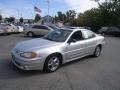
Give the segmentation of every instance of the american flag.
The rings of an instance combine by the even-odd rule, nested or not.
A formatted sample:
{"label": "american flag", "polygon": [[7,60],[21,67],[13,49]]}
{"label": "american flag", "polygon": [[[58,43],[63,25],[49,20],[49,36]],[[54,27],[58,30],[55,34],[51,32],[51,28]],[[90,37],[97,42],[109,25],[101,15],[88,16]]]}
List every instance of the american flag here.
{"label": "american flag", "polygon": [[34,11],[40,13],[42,12],[38,7],[34,6]]}

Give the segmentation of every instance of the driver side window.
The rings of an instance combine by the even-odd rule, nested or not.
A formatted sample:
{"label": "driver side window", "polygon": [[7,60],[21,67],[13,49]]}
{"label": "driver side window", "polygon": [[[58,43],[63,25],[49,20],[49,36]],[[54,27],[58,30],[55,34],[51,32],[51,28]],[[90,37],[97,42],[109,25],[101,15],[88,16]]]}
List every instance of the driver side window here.
{"label": "driver side window", "polygon": [[83,40],[83,37],[81,31],[78,31],[76,32],[72,35],[70,39],[76,42],[77,41]]}

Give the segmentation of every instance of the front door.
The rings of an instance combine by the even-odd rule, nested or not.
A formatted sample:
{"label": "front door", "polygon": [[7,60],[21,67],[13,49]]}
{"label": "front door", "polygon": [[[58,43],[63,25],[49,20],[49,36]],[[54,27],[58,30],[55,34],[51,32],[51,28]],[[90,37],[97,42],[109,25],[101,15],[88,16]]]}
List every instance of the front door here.
{"label": "front door", "polygon": [[93,54],[94,51],[96,46],[95,47],[96,43],[96,38],[95,33],[94,33],[90,31],[84,31],[80,32],[82,31],[78,31],[76,32],[71,36],[70,40],[72,40],[70,44],[69,42],[66,46],[66,60],[71,61],[71,60],[80,58],[84,56],[86,56],[92,54]]}
{"label": "front door", "polygon": [[81,57],[84,53],[84,42],[81,31],[78,31],[76,32],[72,35],[68,41],[68,44],[66,46],[66,51],[65,49],[66,54],[65,52],[66,60],[69,61],[75,58]]}

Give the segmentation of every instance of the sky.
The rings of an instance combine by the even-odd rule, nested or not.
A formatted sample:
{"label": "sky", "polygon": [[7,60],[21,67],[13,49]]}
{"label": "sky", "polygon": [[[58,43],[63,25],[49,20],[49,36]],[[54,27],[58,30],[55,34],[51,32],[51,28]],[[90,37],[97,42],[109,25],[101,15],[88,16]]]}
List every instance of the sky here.
{"label": "sky", "polygon": [[[12,16],[18,18],[20,18],[22,15],[22,17],[27,19],[30,18],[34,18],[35,14],[34,10],[34,6],[36,6],[41,9],[42,12],[39,14],[42,16],[44,16],[48,14],[47,0],[0,0],[0,15],[1,13],[3,17],[7,17]],[[97,3],[93,2],[95,1],[89,0],[49,0],[50,2],[50,15],[53,16],[57,15],[58,10],[59,11],[66,12],[68,10],[74,10],[78,13],[83,12],[89,9],[93,8],[98,7]]]}

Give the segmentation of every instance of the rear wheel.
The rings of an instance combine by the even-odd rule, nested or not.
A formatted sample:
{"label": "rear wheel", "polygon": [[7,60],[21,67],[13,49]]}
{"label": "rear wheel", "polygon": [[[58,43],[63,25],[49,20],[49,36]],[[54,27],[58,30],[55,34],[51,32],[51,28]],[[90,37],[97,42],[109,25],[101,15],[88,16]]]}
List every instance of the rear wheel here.
{"label": "rear wheel", "polygon": [[44,67],[44,71],[47,72],[53,72],[57,70],[60,66],[61,62],[61,59],[59,55],[54,54],[49,56],[48,57],[45,62]]}
{"label": "rear wheel", "polygon": [[101,46],[97,46],[95,50],[94,55],[95,57],[99,57],[100,56],[102,47]]}
{"label": "rear wheel", "polygon": [[30,37],[33,37],[34,36],[33,32],[29,32],[26,34]]}

